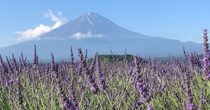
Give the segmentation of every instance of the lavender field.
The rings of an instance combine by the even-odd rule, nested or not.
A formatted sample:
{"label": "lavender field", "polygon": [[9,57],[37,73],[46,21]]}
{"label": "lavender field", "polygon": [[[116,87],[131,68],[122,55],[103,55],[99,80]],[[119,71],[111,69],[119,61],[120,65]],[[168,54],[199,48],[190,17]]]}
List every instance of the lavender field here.
{"label": "lavender field", "polygon": [[186,62],[169,55],[169,57],[166,63],[161,63],[156,57],[152,62],[150,58],[140,61],[140,57],[134,56],[134,61],[128,62],[125,60],[123,64],[114,59],[112,63],[106,63],[98,59],[99,53],[95,52],[95,57],[91,63],[87,63],[87,51],[84,55],[80,47],[78,50],[79,61],[74,61],[74,56],[78,54],[72,52],[72,48],[70,49],[71,61],[67,62],[66,61],[54,62],[55,57],[51,52],[51,57],[52,59],[51,64],[43,65],[41,61],[38,60],[38,56],[36,53],[36,47],[34,44],[34,54],[33,65],[24,57],[22,53],[18,60],[13,57],[10,60],[7,56],[5,62],[0,55],[0,110],[85,110],[163,110],[209,110],[210,106],[209,102],[210,98],[210,59],[207,40],[208,41],[207,31],[205,28],[203,34],[204,42],[204,54],[203,61],[200,60],[196,52],[192,52],[190,56],[183,48],[184,55],[186,59]]}

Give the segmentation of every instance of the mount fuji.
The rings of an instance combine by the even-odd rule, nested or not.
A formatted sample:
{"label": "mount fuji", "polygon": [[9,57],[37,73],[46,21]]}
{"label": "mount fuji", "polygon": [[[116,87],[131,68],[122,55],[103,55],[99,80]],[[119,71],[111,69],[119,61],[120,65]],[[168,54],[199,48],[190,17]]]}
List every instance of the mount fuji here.
{"label": "mount fuji", "polygon": [[186,51],[191,52],[196,51],[200,54],[203,53],[202,44],[198,44],[193,42],[182,42],[178,40],[174,40],[165,38],[148,36],[131,31],[119,26],[106,18],[96,13],[92,12],[90,13],[86,13],[71,21],[70,21],[63,25],[47,33],[38,36],[39,40],[31,40],[22,42],[11,46],[5,47],[0,48],[0,53],[3,58],[6,56],[11,56],[13,52],[17,59],[22,51],[24,55],[27,55],[28,60],[32,61],[33,57],[33,45],[36,44],[37,50],[37,55],[39,56],[39,60],[46,61],[50,61],[51,57],[51,52],[53,53],[56,61],[60,61],[61,59],[66,60],[70,60],[70,46],[74,47],[73,48],[74,57],[78,59],[78,51],[77,49],[81,47],[84,54],[86,48],[88,53],[88,58],[93,57],[97,50],[101,54],[110,54],[110,48],[114,54],[124,54],[126,48],[127,53],[135,55],[139,53],[141,57],[145,57],[156,55],[154,56],[164,57],[168,56],[169,53],[174,56],[183,56],[183,52],[182,48],[185,47]]}
{"label": "mount fuji", "polygon": [[[120,37],[139,36],[143,37],[143,35],[130,31],[115,24],[109,20],[96,13],[92,12],[93,13],[88,13],[84,14],[77,18],[56,29],[45,34],[39,37],[45,38],[44,37],[48,38],[49,37],[55,36],[59,38],[64,38],[72,36],[73,34],[75,38],[79,38],[76,36],[79,36],[79,34],[87,34],[87,38],[89,33],[90,34],[94,36],[91,37],[98,37],[107,36],[114,37],[114,36],[119,38]],[[76,35],[77,33],[78,35]]]}

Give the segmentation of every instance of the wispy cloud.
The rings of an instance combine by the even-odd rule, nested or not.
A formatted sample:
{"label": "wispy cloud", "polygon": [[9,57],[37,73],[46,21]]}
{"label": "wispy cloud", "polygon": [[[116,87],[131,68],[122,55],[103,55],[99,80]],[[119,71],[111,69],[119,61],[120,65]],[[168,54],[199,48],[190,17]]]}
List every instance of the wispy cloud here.
{"label": "wispy cloud", "polygon": [[[49,26],[41,24],[35,28],[33,29],[29,29],[25,31],[20,31],[16,32],[16,33],[21,35],[22,36],[17,39],[19,41],[23,41],[35,39],[41,39],[37,36],[39,36],[52,30],[59,27],[64,24],[68,21],[66,18],[60,18],[54,15],[51,10],[48,10],[48,13],[46,13],[45,12],[44,17],[48,18],[52,18],[50,19],[56,23],[52,26]],[[61,16],[62,14],[61,12],[57,12],[59,13],[57,14]]]}
{"label": "wispy cloud", "polygon": [[90,31],[88,32],[86,33],[88,34],[83,34],[79,32],[76,33],[71,36],[71,38],[75,38],[79,40],[80,39],[85,38],[98,37],[103,37],[103,35],[102,34],[94,35],[91,34],[91,31]]}
{"label": "wispy cloud", "polygon": [[54,37],[47,38],[49,37],[42,38],[45,40],[65,40],[62,38],[60,38],[56,36]]}
{"label": "wispy cloud", "polygon": [[57,12],[59,13],[57,14],[61,16],[63,14],[61,12]]}

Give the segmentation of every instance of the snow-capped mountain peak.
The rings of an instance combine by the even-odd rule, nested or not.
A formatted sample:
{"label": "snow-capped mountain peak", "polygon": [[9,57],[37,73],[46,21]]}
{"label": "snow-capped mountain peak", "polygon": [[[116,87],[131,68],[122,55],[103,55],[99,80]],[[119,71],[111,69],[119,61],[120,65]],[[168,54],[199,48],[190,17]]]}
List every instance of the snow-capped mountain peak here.
{"label": "snow-capped mountain peak", "polygon": [[75,19],[70,21],[62,26],[47,33],[40,36],[42,38],[46,37],[55,36],[63,38],[66,38],[74,35],[77,33],[86,34],[90,31],[92,35],[102,35],[108,37],[115,37],[115,38],[135,36],[140,37],[145,37],[144,35],[133,32],[126,29],[117,25],[111,21],[104,17],[96,13],[92,12],[91,13],[87,13],[83,14],[77,18]]}
{"label": "snow-capped mountain peak", "polygon": [[96,17],[97,15],[93,13],[86,13],[88,14],[83,14],[81,20],[81,21],[86,20],[94,27],[94,25],[92,21],[90,20],[89,16],[92,14],[94,14]]}

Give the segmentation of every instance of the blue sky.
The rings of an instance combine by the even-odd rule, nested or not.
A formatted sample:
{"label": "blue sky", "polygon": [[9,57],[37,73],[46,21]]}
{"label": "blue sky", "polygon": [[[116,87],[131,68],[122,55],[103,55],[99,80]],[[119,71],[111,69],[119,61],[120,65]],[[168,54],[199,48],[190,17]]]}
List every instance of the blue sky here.
{"label": "blue sky", "polygon": [[[192,41],[198,43],[202,43],[203,41],[202,33],[204,28],[208,29],[210,30],[210,0],[176,0],[172,1],[166,0],[103,0],[60,0],[17,0],[6,0],[0,2],[0,47],[8,46],[23,41],[22,39],[27,37],[36,37],[36,36],[49,31],[55,28],[60,26],[68,21],[72,20],[78,17],[84,13],[93,12],[97,13],[112,21],[118,25],[123,27],[129,30],[142,34],[150,36],[157,36],[165,38],[175,39],[186,42],[187,41]],[[42,29],[41,31],[38,29]]]}

